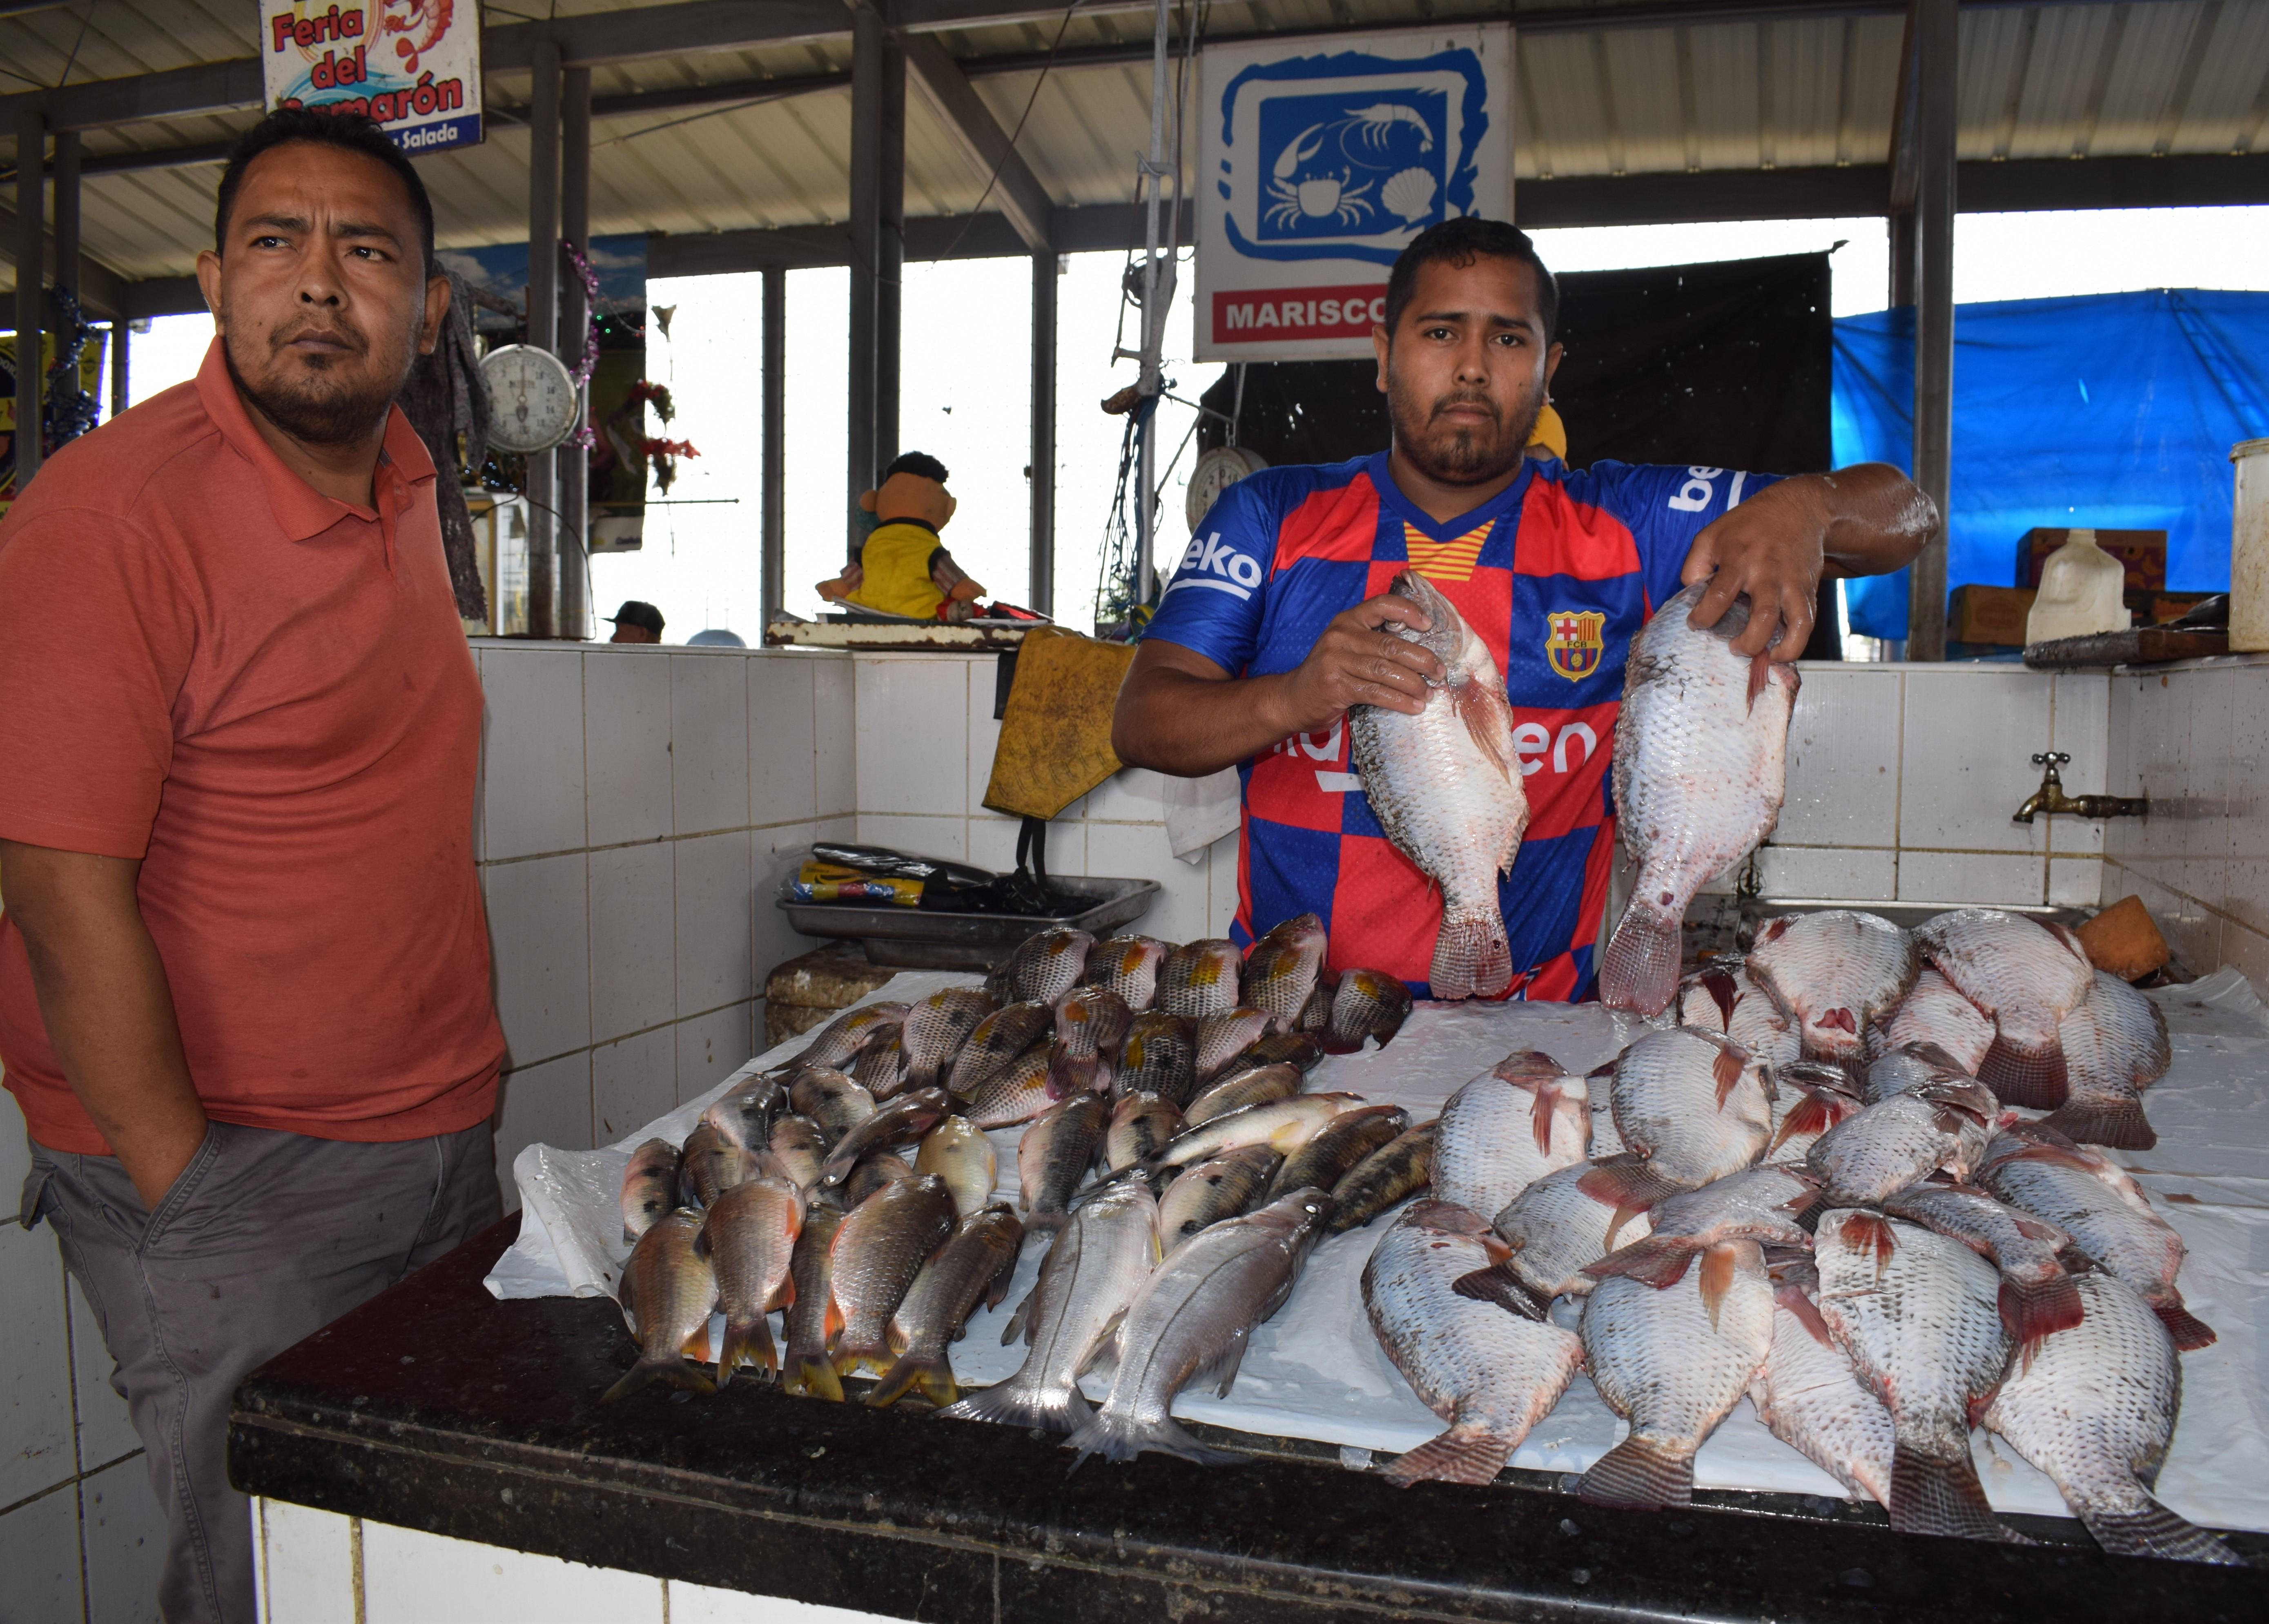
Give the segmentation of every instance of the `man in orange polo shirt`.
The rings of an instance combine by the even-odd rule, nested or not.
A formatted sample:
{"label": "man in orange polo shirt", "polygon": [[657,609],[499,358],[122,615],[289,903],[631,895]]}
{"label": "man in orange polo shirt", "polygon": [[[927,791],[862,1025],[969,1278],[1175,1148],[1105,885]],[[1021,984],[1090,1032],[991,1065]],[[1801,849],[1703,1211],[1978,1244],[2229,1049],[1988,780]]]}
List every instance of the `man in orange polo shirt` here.
{"label": "man in orange polo shirt", "polygon": [[433,269],[432,208],[413,167],[369,122],[285,111],[240,142],[220,182],[214,248],[197,267],[218,334],[198,375],[59,452],[0,525],[0,1057],[33,1141],[23,1219],[48,1221],[100,1325],[169,1524],[159,1602],[167,1620],[251,1621],[254,1597],[248,1503],[225,1481],[229,1395],[244,1373],[492,1222],[499,1210],[489,1124],[503,1050],[470,839],[483,698],[450,593],[428,454],[392,401],[447,313],[449,283]]}

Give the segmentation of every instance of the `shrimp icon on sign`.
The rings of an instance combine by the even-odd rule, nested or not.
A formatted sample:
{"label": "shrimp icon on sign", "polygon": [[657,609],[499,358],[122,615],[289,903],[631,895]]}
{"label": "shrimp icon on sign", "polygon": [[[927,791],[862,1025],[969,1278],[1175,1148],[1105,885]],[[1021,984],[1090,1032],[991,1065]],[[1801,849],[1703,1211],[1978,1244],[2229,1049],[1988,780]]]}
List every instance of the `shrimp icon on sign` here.
{"label": "shrimp icon on sign", "polygon": [[1275,151],[1258,222],[1262,236],[1280,239],[1412,232],[1438,218],[1444,170],[1446,108],[1439,94],[1417,91],[1387,100],[1374,91],[1272,98],[1262,111],[1263,151]]}

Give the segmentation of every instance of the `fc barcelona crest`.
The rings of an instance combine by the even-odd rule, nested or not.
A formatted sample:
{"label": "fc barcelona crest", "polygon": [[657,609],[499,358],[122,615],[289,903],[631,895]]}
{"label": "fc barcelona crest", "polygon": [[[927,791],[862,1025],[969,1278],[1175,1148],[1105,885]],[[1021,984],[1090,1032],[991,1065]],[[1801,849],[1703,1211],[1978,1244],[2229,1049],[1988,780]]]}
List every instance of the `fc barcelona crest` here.
{"label": "fc barcelona crest", "polygon": [[1545,646],[1548,661],[1553,671],[1571,681],[1578,681],[1596,672],[1603,655],[1605,613],[1598,611],[1555,611],[1548,616],[1548,629]]}

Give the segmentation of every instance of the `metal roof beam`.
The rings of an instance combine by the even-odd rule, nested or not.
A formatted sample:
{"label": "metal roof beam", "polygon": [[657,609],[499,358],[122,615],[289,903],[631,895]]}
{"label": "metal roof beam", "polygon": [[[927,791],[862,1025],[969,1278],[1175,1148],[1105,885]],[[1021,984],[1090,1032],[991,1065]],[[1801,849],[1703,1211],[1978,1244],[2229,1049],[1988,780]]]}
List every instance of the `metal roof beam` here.
{"label": "metal roof beam", "polygon": [[973,166],[992,174],[988,195],[1033,253],[1050,252],[1049,225],[1053,205],[1049,195],[942,45],[929,34],[904,34],[905,61],[914,84]]}
{"label": "metal roof beam", "polygon": [[[108,268],[82,253],[79,257],[79,297],[88,313],[107,318],[129,314],[128,289],[134,286]],[[0,260],[15,266],[18,258],[15,234],[17,215],[12,209],[0,205]],[[56,262],[56,243],[51,230],[43,235],[41,279],[53,284]]]}

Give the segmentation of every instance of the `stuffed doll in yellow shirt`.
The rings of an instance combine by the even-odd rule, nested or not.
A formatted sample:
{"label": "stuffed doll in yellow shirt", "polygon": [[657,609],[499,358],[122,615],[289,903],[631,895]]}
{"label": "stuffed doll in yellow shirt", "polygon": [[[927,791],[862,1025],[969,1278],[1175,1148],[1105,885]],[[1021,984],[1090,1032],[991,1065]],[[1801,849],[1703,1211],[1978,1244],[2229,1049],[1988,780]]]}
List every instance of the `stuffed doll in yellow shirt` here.
{"label": "stuffed doll in yellow shirt", "polygon": [[940,542],[940,533],[953,515],[957,503],[946,489],[948,471],[934,456],[909,451],[889,464],[877,488],[863,494],[860,505],[879,520],[859,553],[838,578],[817,585],[822,598],[913,618],[966,618],[969,606],[984,594],[984,587],[961,572]]}

